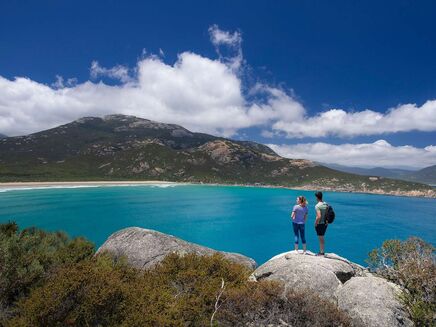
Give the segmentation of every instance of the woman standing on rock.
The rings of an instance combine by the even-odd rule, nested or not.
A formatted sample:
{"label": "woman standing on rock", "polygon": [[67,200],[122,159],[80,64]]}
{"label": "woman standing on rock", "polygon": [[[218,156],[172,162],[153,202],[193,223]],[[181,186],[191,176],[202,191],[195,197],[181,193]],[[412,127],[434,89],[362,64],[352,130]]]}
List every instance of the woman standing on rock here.
{"label": "woman standing on rock", "polygon": [[295,238],[294,247],[295,251],[298,251],[299,243],[299,238],[301,237],[303,248],[303,254],[306,254],[306,248],[305,229],[305,225],[307,218],[308,210],[307,206],[307,201],[304,196],[298,196],[296,201],[297,203],[293,208],[291,216],[293,223],[293,227]]}

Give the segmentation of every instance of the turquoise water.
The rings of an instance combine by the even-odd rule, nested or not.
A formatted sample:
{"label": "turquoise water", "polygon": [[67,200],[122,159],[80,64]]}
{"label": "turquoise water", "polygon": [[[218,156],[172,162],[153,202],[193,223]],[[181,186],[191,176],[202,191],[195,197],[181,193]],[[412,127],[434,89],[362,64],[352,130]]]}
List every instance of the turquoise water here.
{"label": "turquoise water", "polygon": [[[315,203],[313,192],[249,187],[179,185],[174,187],[136,186],[35,189],[0,192],[0,222],[15,220],[21,227],[36,226],[49,230],[62,230],[73,236],[83,235],[100,246],[112,232],[130,226],[136,226],[153,229],[219,250],[238,252],[253,258],[260,264],[277,254],[293,249],[293,235],[289,212],[297,196],[304,195],[309,199],[309,217],[306,229],[308,248],[314,252],[318,250],[317,239],[313,228]],[[380,246],[383,240],[393,238],[404,239],[413,234],[436,244],[436,200],[429,199],[360,194],[325,192],[325,199],[334,207],[337,217],[326,233],[326,252],[333,252],[364,265],[368,253],[372,248]]]}

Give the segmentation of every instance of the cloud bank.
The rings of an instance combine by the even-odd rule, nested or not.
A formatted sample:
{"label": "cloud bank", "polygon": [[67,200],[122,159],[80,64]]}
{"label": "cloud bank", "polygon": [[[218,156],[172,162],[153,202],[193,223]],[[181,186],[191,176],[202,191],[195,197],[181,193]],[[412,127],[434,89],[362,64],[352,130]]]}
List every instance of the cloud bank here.
{"label": "cloud bank", "polygon": [[436,146],[428,146],[424,148],[419,148],[407,145],[405,146],[393,146],[384,140],[379,140],[373,143],[361,144],[344,144],[336,145],[324,143],[313,143],[290,145],[286,145],[268,144],[272,149],[282,156],[290,158],[302,158],[325,163],[332,163],[350,166],[362,167],[364,166],[373,167],[377,166],[382,167],[413,167],[422,168],[436,164]]}

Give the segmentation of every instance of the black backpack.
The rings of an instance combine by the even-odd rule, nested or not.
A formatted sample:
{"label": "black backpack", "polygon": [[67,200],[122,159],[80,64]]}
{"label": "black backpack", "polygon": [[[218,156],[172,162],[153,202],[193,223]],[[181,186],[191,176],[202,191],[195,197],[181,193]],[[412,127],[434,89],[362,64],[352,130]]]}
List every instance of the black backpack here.
{"label": "black backpack", "polygon": [[333,223],[335,218],[335,213],[332,207],[328,203],[327,206],[325,214],[325,221],[329,224]]}

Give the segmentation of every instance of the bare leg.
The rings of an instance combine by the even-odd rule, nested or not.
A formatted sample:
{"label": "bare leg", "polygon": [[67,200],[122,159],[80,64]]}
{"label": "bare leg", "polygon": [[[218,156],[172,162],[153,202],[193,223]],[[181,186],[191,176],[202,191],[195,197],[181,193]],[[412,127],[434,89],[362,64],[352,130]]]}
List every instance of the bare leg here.
{"label": "bare leg", "polygon": [[296,243],[294,243],[294,250],[298,252],[298,246],[300,246]]}
{"label": "bare leg", "polygon": [[319,240],[319,252],[321,253],[325,253],[324,251],[325,243],[324,236],[318,236]]}
{"label": "bare leg", "polygon": [[306,243],[304,243],[303,246],[303,252],[305,255],[306,251]]}

